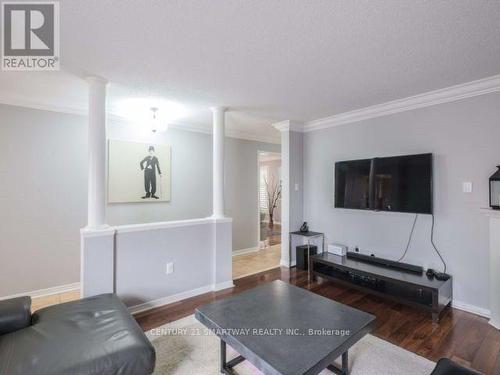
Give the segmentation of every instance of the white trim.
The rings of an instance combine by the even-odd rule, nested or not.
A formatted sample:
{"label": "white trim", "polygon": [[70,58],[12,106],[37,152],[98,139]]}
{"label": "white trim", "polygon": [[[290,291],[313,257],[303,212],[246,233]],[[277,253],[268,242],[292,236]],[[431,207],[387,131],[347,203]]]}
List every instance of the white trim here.
{"label": "white trim", "polygon": [[158,307],[166,305],[203,294],[208,293],[213,291],[213,285],[208,285],[202,287],[187,291],[179,293],[169,296],[150,301],[137,305],[129,307],[128,309],[131,314],[135,314]]}
{"label": "white trim", "polygon": [[296,262],[292,262],[290,266],[289,263],[289,261],[284,259],[280,259],[280,266],[282,266],[286,268],[290,268],[296,266]]}
{"label": "white trim", "polygon": [[86,107],[85,109],[73,107],[53,105],[47,103],[35,102],[25,98],[13,95],[9,93],[4,92],[0,92],[0,104],[14,106],[39,110],[83,116],[87,117],[88,113]]}
{"label": "white trim", "polygon": [[227,127],[225,133],[226,137],[239,139],[258,142],[276,144],[281,144],[281,136],[267,136],[255,134],[229,128],[228,130]]}
{"label": "white trim", "polygon": [[473,305],[468,304],[460,301],[454,300],[452,302],[452,307],[460,310],[475,314],[489,319],[491,314],[490,315],[490,310]]}
{"label": "white trim", "polygon": [[247,248],[235,250],[233,250],[232,255],[233,257],[247,254],[256,252],[260,251],[258,247],[250,247],[252,248]]}
{"label": "white trim", "polygon": [[191,290],[183,292],[178,293],[170,296],[164,297],[154,300],[149,301],[135,306],[128,307],[129,312],[132,314],[136,314],[155,308],[177,302],[190,298],[203,294],[214,292],[229,288],[234,287],[232,280],[217,284],[208,285]]}
{"label": "white trim", "polygon": [[[281,222],[279,221],[274,221],[273,224],[281,225]],[[269,224],[269,221],[264,220],[264,221],[261,222],[263,223],[265,223]]]}
{"label": "white trim", "polygon": [[81,235],[83,238],[96,237],[109,236],[113,236],[116,232],[116,231],[113,227],[107,226],[107,227],[100,229],[95,229],[86,227],[81,229],[80,230]]}
{"label": "white trim", "polygon": [[215,292],[226,289],[234,287],[234,284],[232,280],[230,280],[228,281],[212,285],[212,290]]}
{"label": "white trim", "polygon": [[257,274],[275,269],[280,267],[280,265],[276,265],[274,266],[273,266],[262,269],[257,270],[234,278],[233,280],[236,280],[250,276],[256,275]]}
{"label": "white trim", "polygon": [[291,131],[298,132],[302,132],[305,125],[301,122],[290,120],[286,120],[277,123],[273,123],[272,126],[281,132]]}
{"label": "white trim", "polygon": [[500,330],[500,322],[495,321],[490,319],[489,322],[489,324],[495,328]]}
{"label": "white trim", "polygon": [[308,132],[360,121],[416,109],[459,100],[500,91],[500,75],[496,75],[490,77],[448,87],[397,100],[371,106],[307,122],[304,127],[304,131]]}
{"label": "white trim", "polygon": [[206,217],[208,218],[203,218],[183,220],[162,222],[147,223],[124,225],[117,226],[113,227],[117,234],[133,232],[151,230],[174,228],[178,227],[198,225],[211,224],[224,223],[228,223],[232,222],[232,218],[226,217],[222,218],[218,218]]}
{"label": "white trim", "polygon": [[[0,104],[53,112],[88,117],[88,109],[80,106],[62,106],[33,101],[19,96],[14,96],[9,93],[4,92],[0,92]],[[281,140],[279,136],[272,136],[260,135],[232,129],[226,130],[226,137],[266,143],[280,144]],[[168,126],[173,129],[208,134],[212,134],[211,128],[204,125],[192,123],[173,123]],[[107,119],[112,122],[125,123],[133,123],[130,120],[111,112],[107,112]]]}
{"label": "white trim", "polygon": [[15,294],[13,295],[0,297],[0,300],[4,300],[7,299],[20,297],[25,296],[29,296],[33,298],[44,297],[76,290],[80,290],[80,281],[75,283],[68,284],[42,289],[26,292]]}

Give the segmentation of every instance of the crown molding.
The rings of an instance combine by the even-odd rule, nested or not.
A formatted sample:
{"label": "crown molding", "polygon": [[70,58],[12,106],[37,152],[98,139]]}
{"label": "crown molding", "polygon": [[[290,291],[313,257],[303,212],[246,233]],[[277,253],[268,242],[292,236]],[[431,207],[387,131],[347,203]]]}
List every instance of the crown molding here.
{"label": "crown molding", "polygon": [[307,122],[304,127],[304,131],[308,132],[332,127],[361,121],[407,111],[460,100],[486,94],[500,91],[500,75],[494,76],[424,93],[417,95],[384,103],[363,108]]}
{"label": "crown molding", "polygon": [[304,123],[297,121],[290,120],[287,120],[276,123],[273,123],[272,126],[281,132],[287,131],[302,132],[304,131]]}
{"label": "crown molding", "polygon": [[36,102],[19,96],[15,96],[4,92],[0,92],[0,104],[8,105],[26,108],[46,111],[77,115],[83,116],[87,116],[87,110],[80,107],[59,106],[41,102]]}
{"label": "crown molding", "polygon": [[[17,96],[13,96],[4,92],[0,92],[0,104],[53,112],[82,116],[86,117],[88,114],[86,108],[75,106],[59,106],[40,102],[36,102]],[[230,129],[226,129],[226,137],[266,143],[280,144],[281,142],[280,137],[266,136]],[[186,123],[174,123],[169,125],[169,127],[174,129],[207,134],[212,134],[211,126],[209,127],[200,124]],[[107,112],[107,117],[109,121],[120,123],[126,123],[131,124],[132,122],[126,118],[111,112]]]}
{"label": "crown molding", "polygon": [[226,132],[225,133],[226,137],[234,138],[239,139],[251,141],[267,143],[276,144],[281,144],[281,137],[278,135],[277,137],[273,136],[265,136],[251,133],[237,130],[229,129],[226,128]]}

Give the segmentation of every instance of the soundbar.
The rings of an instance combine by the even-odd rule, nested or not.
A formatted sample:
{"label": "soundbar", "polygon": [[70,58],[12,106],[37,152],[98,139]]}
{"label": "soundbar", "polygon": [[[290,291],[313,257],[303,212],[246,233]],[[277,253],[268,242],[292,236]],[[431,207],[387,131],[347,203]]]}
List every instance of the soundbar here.
{"label": "soundbar", "polygon": [[347,251],[347,257],[351,259],[367,263],[374,264],[385,267],[400,270],[417,274],[423,274],[423,267],[406,263],[394,261],[392,260],[361,254],[355,252]]}

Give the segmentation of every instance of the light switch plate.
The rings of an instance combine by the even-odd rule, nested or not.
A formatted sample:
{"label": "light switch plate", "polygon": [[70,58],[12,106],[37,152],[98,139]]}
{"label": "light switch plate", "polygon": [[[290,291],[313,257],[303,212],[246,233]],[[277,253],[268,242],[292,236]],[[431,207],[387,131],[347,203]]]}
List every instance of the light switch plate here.
{"label": "light switch plate", "polygon": [[174,266],[172,262],[168,262],[170,263],[166,263],[166,274],[170,274],[174,272]]}
{"label": "light switch plate", "polygon": [[466,193],[472,193],[473,188],[472,183],[473,182],[464,182],[462,183],[463,187],[463,192]]}

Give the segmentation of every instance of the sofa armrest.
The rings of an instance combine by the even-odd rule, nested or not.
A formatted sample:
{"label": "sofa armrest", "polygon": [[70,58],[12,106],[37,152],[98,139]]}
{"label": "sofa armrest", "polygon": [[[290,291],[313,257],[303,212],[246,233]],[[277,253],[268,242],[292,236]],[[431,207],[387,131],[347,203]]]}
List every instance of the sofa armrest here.
{"label": "sofa armrest", "polygon": [[6,300],[0,301],[0,335],[12,332],[30,326],[31,322],[31,297],[19,297]]}

